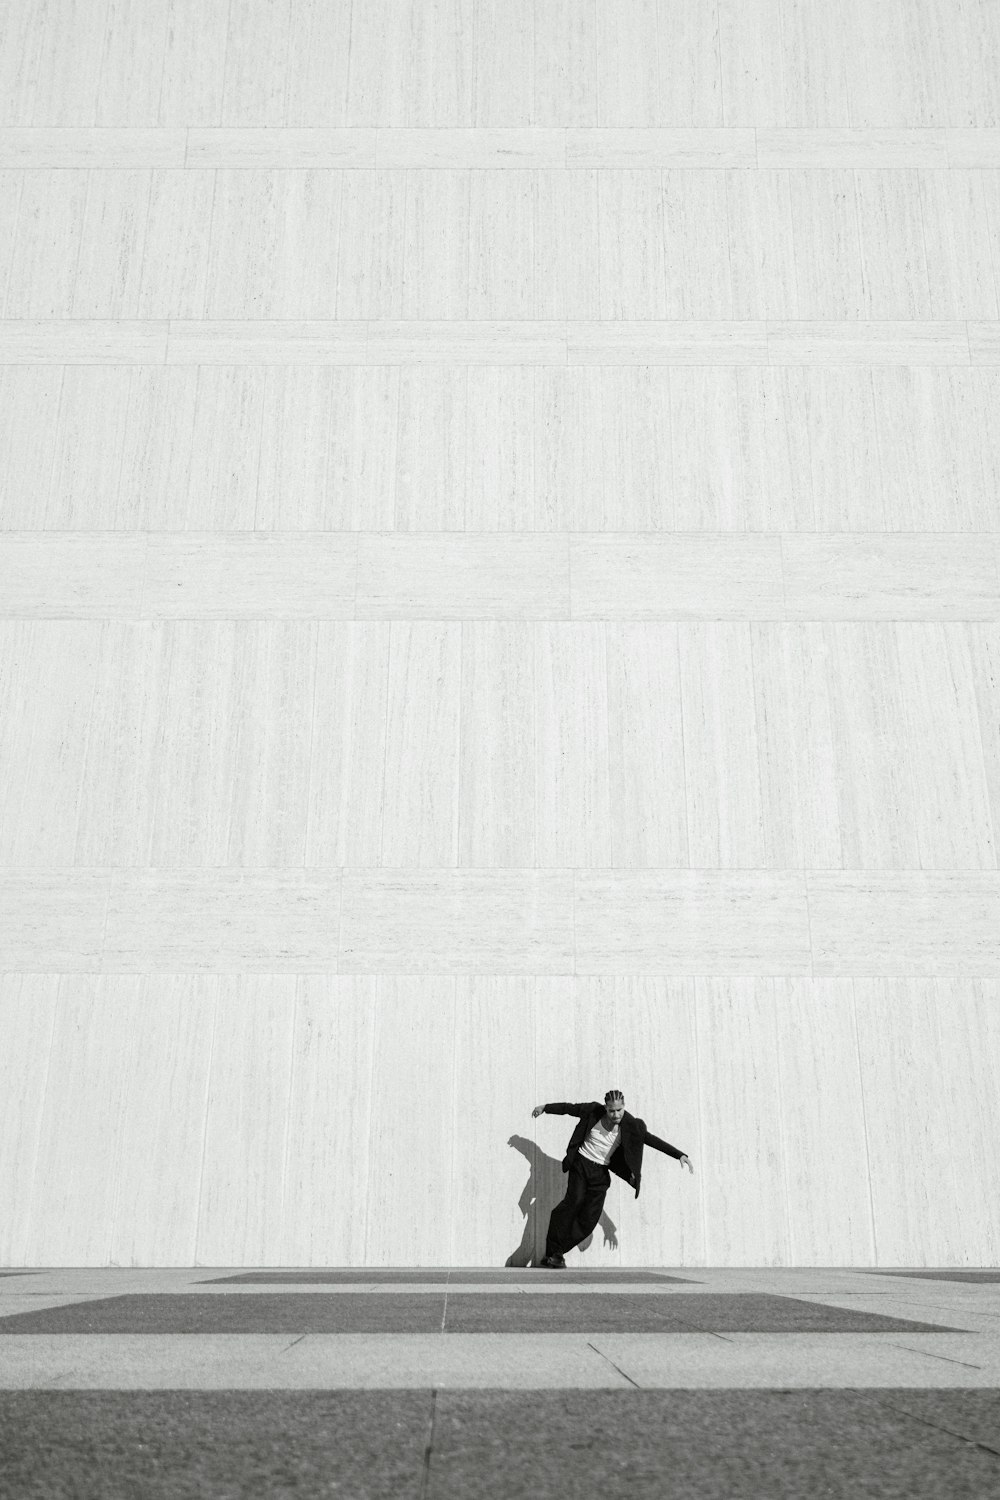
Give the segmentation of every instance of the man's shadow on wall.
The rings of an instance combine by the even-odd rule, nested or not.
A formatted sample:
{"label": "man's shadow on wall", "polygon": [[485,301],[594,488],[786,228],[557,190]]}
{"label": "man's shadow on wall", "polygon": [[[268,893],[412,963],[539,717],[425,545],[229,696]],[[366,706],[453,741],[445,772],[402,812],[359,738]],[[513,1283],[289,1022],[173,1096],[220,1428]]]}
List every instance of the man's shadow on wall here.
{"label": "man's shadow on wall", "polygon": [[[545,1253],[545,1241],[550,1212],[565,1195],[567,1179],[561,1168],[561,1161],[545,1154],[534,1141],[514,1134],[507,1143],[524,1156],[529,1166],[529,1176],[517,1203],[526,1222],[520,1244],[504,1263],[509,1267],[537,1266]],[[606,1212],[601,1215],[598,1227],[603,1231],[606,1245],[617,1248],[617,1228]],[[592,1234],[580,1243],[579,1250],[586,1251],[594,1240]]]}

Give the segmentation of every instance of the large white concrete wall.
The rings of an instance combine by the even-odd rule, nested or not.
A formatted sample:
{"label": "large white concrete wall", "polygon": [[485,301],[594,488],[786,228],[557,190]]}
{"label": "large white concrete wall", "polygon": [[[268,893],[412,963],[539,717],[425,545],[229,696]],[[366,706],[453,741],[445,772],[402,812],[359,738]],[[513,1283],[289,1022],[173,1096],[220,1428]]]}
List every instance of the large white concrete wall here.
{"label": "large white concrete wall", "polygon": [[607,1203],[609,1237],[599,1231],[586,1254],[591,1264],[875,1264],[990,1261],[1000,1237],[1000,1160],[993,1148],[1000,1119],[1000,988],[995,981],[331,976],[12,976],[4,980],[0,1008],[5,1037],[0,1165],[5,1198],[0,1254],[10,1264],[500,1264],[542,1244],[548,1210],[563,1187],[559,1165],[572,1120],[530,1117],[534,1102],[592,1097],[617,1084],[654,1130],[690,1153],[698,1169],[692,1178],[670,1159],[648,1151],[640,1198],[616,1182]]}
{"label": "large white concrete wall", "polygon": [[676,0],[187,4],[41,8],[16,0],[0,40],[0,1260],[4,1263],[501,1263],[542,1236],[569,1124],[529,1118],[534,1103],[621,1088],[655,1131],[691,1152],[696,1176],[651,1153],[638,1203],[615,1184],[589,1263],[976,1263],[1000,1261],[1000,16],[995,4]]}

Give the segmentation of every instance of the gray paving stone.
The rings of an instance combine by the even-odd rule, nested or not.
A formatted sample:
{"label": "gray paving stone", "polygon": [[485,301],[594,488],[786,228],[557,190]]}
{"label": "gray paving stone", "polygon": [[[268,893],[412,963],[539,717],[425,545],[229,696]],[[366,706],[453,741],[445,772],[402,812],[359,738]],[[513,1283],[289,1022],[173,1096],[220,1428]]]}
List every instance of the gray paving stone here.
{"label": "gray paving stone", "polygon": [[174,1294],[126,1295],[0,1318],[0,1334],[109,1334],[320,1333],[437,1332],[441,1327],[445,1296],[432,1294],[344,1294],[284,1295],[280,1293],[240,1295]]}
{"label": "gray paving stone", "polygon": [[[514,1500],[606,1491],[636,1500],[847,1500],[980,1500],[1000,1492],[1000,1461],[974,1444],[915,1420],[899,1409],[912,1392],[887,1393],[806,1391],[786,1392],[480,1392],[440,1392],[437,1398],[427,1500],[468,1500],[468,1496]],[[977,1397],[985,1393],[951,1392],[958,1413],[968,1394]]]}
{"label": "gray paving stone", "polygon": [[938,1325],[766,1294],[575,1293],[563,1292],[516,1296],[467,1293],[450,1298],[432,1293],[344,1292],[289,1295],[278,1292],[242,1295],[202,1293],[131,1294],[0,1317],[0,1334],[376,1333],[454,1332],[458,1333],[641,1332],[955,1332]]}
{"label": "gray paving stone", "polygon": [[1000,1268],[995,1269],[954,1269],[932,1270],[899,1270],[870,1272],[866,1274],[934,1281],[957,1282],[987,1284],[1000,1283]]}
{"label": "gray paving stone", "polygon": [[[233,1275],[205,1278],[205,1284],[350,1284],[376,1285],[381,1284],[516,1285],[525,1284],[536,1286],[557,1278],[554,1273],[550,1276],[543,1271],[493,1268],[378,1270],[315,1268],[310,1270],[280,1271],[255,1271]],[[641,1284],[701,1284],[691,1279],[648,1270],[567,1270],[558,1272],[558,1285],[577,1284],[613,1286],[618,1283]]]}
{"label": "gray paving stone", "polygon": [[959,1392],[943,1390],[907,1390],[893,1393],[892,1404],[894,1409],[934,1428],[954,1433],[966,1440],[989,1449],[1000,1459],[1000,1392],[993,1390]]}
{"label": "gray paving stone", "polygon": [[468,1295],[448,1300],[446,1330],[457,1332],[636,1332],[803,1333],[938,1332],[937,1325],[765,1294],[721,1294],[708,1292],[681,1296],[608,1293],[600,1296],[564,1294],[511,1298]]}
{"label": "gray paving stone", "polygon": [[[0,1492],[26,1500],[230,1500],[326,1500],[343,1495],[355,1500],[528,1500],[610,1487],[631,1500],[857,1500],[982,1500],[1000,1487],[1000,1459],[983,1445],[1000,1427],[1000,1394],[980,1391],[649,1391],[401,1392],[186,1391],[140,1392],[20,1391],[0,1393]],[[432,1431],[425,1481],[425,1450]]]}
{"label": "gray paving stone", "polygon": [[417,1500],[421,1496],[432,1399],[430,1392],[375,1393],[296,1391],[35,1392],[0,1392],[0,1494],[23,1500],[247,1500],[326,1500],[340,1496],[360,1500]]}

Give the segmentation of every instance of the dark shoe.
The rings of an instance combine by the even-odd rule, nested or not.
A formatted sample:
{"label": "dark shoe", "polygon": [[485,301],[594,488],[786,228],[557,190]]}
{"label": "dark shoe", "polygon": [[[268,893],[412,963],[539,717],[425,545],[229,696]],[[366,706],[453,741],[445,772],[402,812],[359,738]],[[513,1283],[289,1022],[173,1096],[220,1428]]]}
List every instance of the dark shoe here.
{"label": "dark shoe", "polygon": [[551,1269],[566,1269],[566,1264],[564,1259],[561,1255],[557,1256],[550,1256],[546,1255],[540,1262],[540,1267]]}

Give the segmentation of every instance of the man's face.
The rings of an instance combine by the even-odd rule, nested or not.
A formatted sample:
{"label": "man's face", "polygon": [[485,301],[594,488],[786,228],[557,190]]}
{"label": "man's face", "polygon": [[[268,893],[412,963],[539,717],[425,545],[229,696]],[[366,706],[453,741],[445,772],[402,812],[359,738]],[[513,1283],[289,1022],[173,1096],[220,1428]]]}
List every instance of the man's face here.
{"label": "man's face", "polygon": [[606,1101],[606,1115],[613,1124],[618,1124],[623,1117],[625,1110],[624,1102],[620,1099]]}

